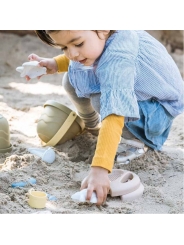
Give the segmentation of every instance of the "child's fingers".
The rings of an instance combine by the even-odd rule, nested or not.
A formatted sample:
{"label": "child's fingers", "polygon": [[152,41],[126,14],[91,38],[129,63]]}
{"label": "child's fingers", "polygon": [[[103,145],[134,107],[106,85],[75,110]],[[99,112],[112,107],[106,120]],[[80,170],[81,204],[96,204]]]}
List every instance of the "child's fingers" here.
{"label": "child's fingers", "polygon": [[37,62],[41,61],[42,58],[35,54],[31,54],[28,56],[28,60],[31,61],[39,61]]}
{"label": "child's fingers", "polygon": [[43,61],[40,61],[38,65],[42,67],[46,67],[47,68],[46,71],[47,74],[53,74],[53,72],[54,74],[53,69],[51,69],[49,61],[45,60],[41,60]]}
{"label": "child's fingers", "polygon": [[88,186],[86,198],[87,201],[90,201],[93,191],[93,188],[91,188]]}
{"label": "child's fingers", "polygon": [[39,76],[38,75],[37,79],[40,79],[43,75]]}
{"label": "child's fingers", "polygon": [[87,188],[88,185],[86,179],[87,181],[87,177],[85,177],[82,182],[81,185],[80,191],[81,190]]}
{"label": "child's fingers", "polygon": [[29,81],[30,80],[29,76],[25,76],[26,80]]}
{"label": "child's fingers", "polygon": [[105,202],[107,197],[108,191],[108,189],[104,189],[103,202],[104,204]]}
{"label": "child's fingers", "polygon": [[104,201],[104,199],[106,199],[105,195],[102,188],[98,188],[96,191],[97,197],[97,205],[101,205]]}
{"label": "child's fingers", "polygon": [[[30,81],[32,79],[28,76],[25,76],[26,80],[26,81]],[[38,75],[37,79],[40,79],[43,75],[39,76]]]}
{"label": "child's fingers", "polygon": [[47,67],[49,63],[47,60],[40,60],[39,65],[42,67]]}

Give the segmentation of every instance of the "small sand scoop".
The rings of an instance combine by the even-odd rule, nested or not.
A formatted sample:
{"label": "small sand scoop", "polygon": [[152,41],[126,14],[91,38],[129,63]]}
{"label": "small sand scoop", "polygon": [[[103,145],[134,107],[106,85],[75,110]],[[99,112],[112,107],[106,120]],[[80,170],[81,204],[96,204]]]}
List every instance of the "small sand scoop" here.
{"label": "small sand scoop", "polygon": [[54,150],[50,147],[48,148],[28,148],[28,151],[33,154],[38,156],[42,158],[41,159],[45,162],[50,164],[54,162],[55,160],[55,154]]}
{"label": "small sand scoop", "polygon": [[[142,196],[144,189],[144,187],[141,182],[139,177],[134,173],[126,170],[115,169],[108,175],[110,182],[110,189],[109,193],[112,197],[119,196],[120,196],[122,201],[129,202],[134,200]],[[83,191],[77,192],[70,197],[75,201],[82,202],[86,201],[87,189],[84,189]],[[96,194],[94,191],[90,201],[92,203],[97,203],[97,199]],[[81,173],[81,178],[83,178],[85,173]],[[75,180],[75,175],[74,177],[74,182]],[[78,175],[77,180],[79,177]]]}
{"label": "small sand scoop", "polygon": [[22,74],[19,75],[22,77],[28,76],[32,79],[42,75],[47,74],[46,69],[46,67],[43,67],[39,66],[39,62],[37,61],[28,61],[30,62],[26,62],[22,64],[22,66],[16,68],[16,72],[17,71]]}

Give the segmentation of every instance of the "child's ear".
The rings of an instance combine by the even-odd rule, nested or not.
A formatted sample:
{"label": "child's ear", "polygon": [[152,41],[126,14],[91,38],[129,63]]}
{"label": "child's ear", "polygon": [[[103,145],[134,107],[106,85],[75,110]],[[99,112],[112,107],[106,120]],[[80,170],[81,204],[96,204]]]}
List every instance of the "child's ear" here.
{"label": "child's ear", "polygon": [[98,32],[98,36],[102,39],[107,39],[109,35],[110,31],[111,30],[99,30]]}

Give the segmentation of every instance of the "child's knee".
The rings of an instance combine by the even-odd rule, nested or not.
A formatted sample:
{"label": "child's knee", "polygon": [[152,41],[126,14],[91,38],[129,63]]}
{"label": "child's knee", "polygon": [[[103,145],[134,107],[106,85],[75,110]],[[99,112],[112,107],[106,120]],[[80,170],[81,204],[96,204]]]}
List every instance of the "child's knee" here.
{"label": "child's knee", "polygon": [[[161,122],[158,122],[158,121],[153,124],[149,125],[148,123],[148,126],[149,134],[155,137],[159,136],[163,134],[167,131],[169,131],[172,125],[173,119],[172,120],[169,118],[165,116],[165,121],[164,119]],[[163,114],[163,118],[164,118],[164,116]]]}
{"label": "child's knee", "polygon": [[156,127],[154,128],[149,128],[149,134],[155,137],[158,136],[160,136],[163,132],[164,130],[165,132],[165,129],[161,127]]}

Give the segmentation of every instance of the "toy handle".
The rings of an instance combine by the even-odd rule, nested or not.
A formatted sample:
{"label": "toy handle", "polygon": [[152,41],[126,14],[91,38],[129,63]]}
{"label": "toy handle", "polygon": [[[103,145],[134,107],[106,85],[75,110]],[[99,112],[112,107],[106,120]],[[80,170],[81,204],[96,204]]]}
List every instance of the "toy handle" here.
{"label": "toy handle", "polygon": [[60,140],[63,136],[68,130],[75,120],[77,116],[77,114],[73,111],[72,111],[61,127],[49,142],[46,143],[42,142],[42,145],[45,146],[55,146]]}
{"label": "toy handle", "polygon": [[127,194],[136,190],[140,185],[140,179],[137,175],[132,172],[126,171],[128,172],[123,173],[120,177],[110,183],[110,192],[111,196],[121,196]]}
{"label": "toy handle", "polygon": [[27,198],[28,197],[29,197],[31,193],[31,192],[35,190],[36,189],[32,188],[27,191],[29,192],[25,194]]}

